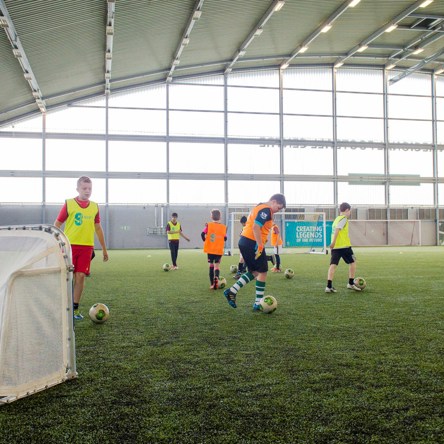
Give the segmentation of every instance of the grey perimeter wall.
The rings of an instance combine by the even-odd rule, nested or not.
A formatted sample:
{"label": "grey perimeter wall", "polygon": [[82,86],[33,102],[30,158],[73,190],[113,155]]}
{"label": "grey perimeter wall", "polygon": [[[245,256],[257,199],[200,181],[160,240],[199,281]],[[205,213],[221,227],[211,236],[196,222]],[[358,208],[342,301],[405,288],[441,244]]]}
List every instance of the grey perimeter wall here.
{"label": "grey perimeter wall", "polygon": [[[206,222],[210,220],[210,212],[213,206],[173,206],[169,207],[152,205],[113,205],[108,207],[100,206],[100,212],[108,248],[113,249],[128,249],[167,248],[167,240],[163,229],[169,219],[171,212],[177,212],[185,234],[192,240],[188,243],[181,238],[181,248],[202,248],[202,242],[200,234]],[[437,231],[436,224],[432,221],[392,221],[388,223],[384,221],[352,220],[350,224],[350,235],[354,246],[406,245],[437,245]],[[0,226],[40,224],[53,224],[61,207],[60,205],[28,205],[2,204],[0,208]],[[228,224],[226,209],[220,208],[223,215],[221,220]],[[240,227],[233,227],[237,238]],[[226,244],[231,245],[230,237]],[[234,245],[237,245],[237,239],[234,239]],[[230,228],[227,233],[230,236]]]}

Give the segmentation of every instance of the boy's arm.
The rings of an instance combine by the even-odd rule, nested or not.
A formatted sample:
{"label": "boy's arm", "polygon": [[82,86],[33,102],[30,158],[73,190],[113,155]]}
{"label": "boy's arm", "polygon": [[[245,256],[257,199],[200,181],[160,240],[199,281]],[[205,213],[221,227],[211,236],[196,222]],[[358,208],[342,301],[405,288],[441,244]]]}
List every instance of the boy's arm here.
{"label": "boy's arm", "polygon": [[95,226],[95,231],[102,249],[103,259],[104,262],[108,261],[108,254],[105,241],[103,230],[100,223],[96,223]]}
{"label": "boy's arm", "polygon": [[341,228],[336,228],[334,234],[333,238],[330,245],[329,246],[330,249],[333,249],[335,245],[340,229]]}
{"label": "boy's arm", "polygon": [[187,240],[189,243],[190,239],[181,231],[179,232],[180,234],[180,236]]}

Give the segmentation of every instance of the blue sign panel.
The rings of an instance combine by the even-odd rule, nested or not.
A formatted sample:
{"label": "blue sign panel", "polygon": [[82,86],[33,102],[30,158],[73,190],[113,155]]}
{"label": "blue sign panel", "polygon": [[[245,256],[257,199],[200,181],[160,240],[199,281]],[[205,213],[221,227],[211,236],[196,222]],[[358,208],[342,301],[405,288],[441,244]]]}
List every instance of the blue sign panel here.
{"label": "blue sign panel", "polygon": [[[309,248],[316,247],[324,247],[323,226],[322,222],[312,221],[285,221],[285,247],[305,247]],[[328,247],[330,243],[332,227],[332,221],[326,221],[326,234],[327,238],[325,243]]]}

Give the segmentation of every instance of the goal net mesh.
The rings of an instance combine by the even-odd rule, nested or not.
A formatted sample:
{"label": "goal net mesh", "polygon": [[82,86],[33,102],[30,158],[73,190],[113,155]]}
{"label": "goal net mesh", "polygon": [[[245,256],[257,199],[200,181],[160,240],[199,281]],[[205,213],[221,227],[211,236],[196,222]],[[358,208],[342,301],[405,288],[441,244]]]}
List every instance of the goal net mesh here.
{"label": "goal net mesh", "polygon": [[75,347],[72,313],[72,271],[70,245],[63,233],[54,227],[53,226],[0,227],[0,405],[44,389],[76,376]]}

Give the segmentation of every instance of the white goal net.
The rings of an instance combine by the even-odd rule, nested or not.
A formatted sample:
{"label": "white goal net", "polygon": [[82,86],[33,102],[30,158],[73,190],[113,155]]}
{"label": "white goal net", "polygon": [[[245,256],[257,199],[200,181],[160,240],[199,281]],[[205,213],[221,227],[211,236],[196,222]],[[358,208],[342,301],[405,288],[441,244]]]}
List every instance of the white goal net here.
{"label": "white goal net", "polygon": [[72,304],[72,267],[70,245],[67,239],[61,231],[50,225],[41,226],[22,226],[0,227],[0,405],[7,403],[76,377],[75,345]]}

